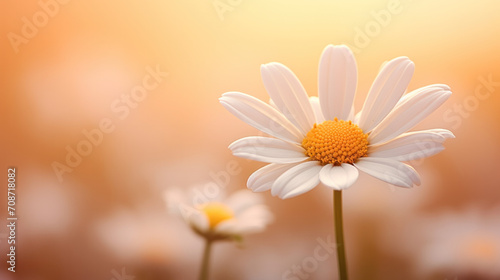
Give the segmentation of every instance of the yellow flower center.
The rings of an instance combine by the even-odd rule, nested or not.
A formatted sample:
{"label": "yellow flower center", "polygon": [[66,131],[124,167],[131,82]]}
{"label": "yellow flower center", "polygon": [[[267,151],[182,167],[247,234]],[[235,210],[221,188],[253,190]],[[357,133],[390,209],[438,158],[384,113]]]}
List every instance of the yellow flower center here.
{"label": "yellow flower center", "polygon": [[343,163],[353,163],[359,158],[367,155],[368,145],[367,134],[364,134],[361,128],[349,121],[339,120],[336,118],[333,120],[328,120],[318,125],[316,124],[307,134],[302,143],[302,147],[306,150],[305,154],[313,160],[320,161],[323,165],[331,163],[335,165],[339,165]]}
{"label": "yellow flower center", "polygon": [[232,210],[227,206],[221,203],[215,202],[211,202],[201,206],[201,211],[207,216],[209,223],[210,228],[213,228],[218,224],[223,221],[230,219],[234,217],[234,214]]}

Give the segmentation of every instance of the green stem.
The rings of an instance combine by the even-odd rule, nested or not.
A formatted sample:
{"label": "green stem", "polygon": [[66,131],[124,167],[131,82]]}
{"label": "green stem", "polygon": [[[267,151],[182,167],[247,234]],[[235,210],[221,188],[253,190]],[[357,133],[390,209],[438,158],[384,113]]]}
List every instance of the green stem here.
{"label": "green stem", "polygon": [[348,280],[347,271],[347,265],[346,261],[344,240],[343,229],[342,206],[342,191],[334,190],[333,201],[334,199],[334,219],[336,240],[338,261],[339,277],[340,280]]}
{"label": "green stem", "polygon": [[203,256],[201,269],[200,273],[199,280],[207,280],[208,278],[209,269],[210,255],[212,244],[213,241],[208,238],[206,238],[205,248],[204,251]]}

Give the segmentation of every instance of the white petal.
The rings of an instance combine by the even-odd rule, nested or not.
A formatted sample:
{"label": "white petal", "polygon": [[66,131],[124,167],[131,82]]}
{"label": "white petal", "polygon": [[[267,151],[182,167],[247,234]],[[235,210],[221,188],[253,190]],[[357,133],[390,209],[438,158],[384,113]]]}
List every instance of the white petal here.
{"label": "white petal", "polygon": [[384,60],[379,68],[379,72],[383,70],[382,69],[386,66],[389,61],[387,59],[385,62]]}
{"label": "white petal", "polygon": [[239,235],[254,233],[264,230],[267,225],[273,220],[273,216],[265,205],[255,205],[249,208],[244,212],[232,219],[224,221],[217,225],[214,230],[219,233],[232,234],[241,234]]}
{"label": "white petal", "polygon": [[359,112],[356,114],[355,114],[353,119],[350,119],[354,122],[353,123],[357,124],[359,123],[359,119],[361,115],[362,112],[361,111]]}
{"label": "white petal", "polygon": [[321,110],[321,106],[320,103],[319,98],[315,96],[310,96],[312,97],[309,97],[310,102],[313,109],[317,125],[318,124],[324,123],[325,119]]}
{"label": "white petal", "polygon": [[243,121],[256,128],[272,136],[285,140],[293,142],[300,143],[305,136],[287,119],[278,111],[267,104],[249,95],[237,92],[229,92],[223,94],[219,100],[224,107],[234,115]]}
{"label": "white petal", "polygon": [[279,110],[274,101],[270,98],[269,101],[269,105],[275,109],[279,111]]}
{"label": "white petal", "polygon": [[271,221],[273,217],[267,206],[263,204],[258,204],[248,208],[244,211],[235,216],[238,220],[243,221],[249,223],[267,223]]}
{"label": "white petal", "polygon": [[335,46],[329,45],[324,49],[320,59],[318,87],[320,102],[323,114],[326,119],[332,120],[336,117],[345,121],[349,116],[352,106],[357,84],[357,68],[355,59],[351,51],[347,46],[343,45]]}
{"label": "white petal", "polygon": [[290,198],[304,193],[312,189],[319,184],[319,173],[322,167],[317,161],[310,161],[303,163],[299,164],[291,168],[281,175],[273,184],[271,190],[273,196],[279,195],[278,196],[283,199]]}
{"label": "white petal", "polygon": [[196,209],[192,208],[188,209],[183,209],[183,211],[185,211],[182,215],[187,222],[193,227],[197,229],[202,232],[206,232],[209,228],[209,222],[207,216],[202,212]]}
{"label": "white petal", "polygon": [[253,206],[263,203],[262,195],[253,193],[249,190],[244,189],[235,192],[230,195],[223,203],[232,209],[235,215],[236,216]]}
{"label": "white petal", "polygon": [[409,176],[412,181],[414,185],[420,186],[421,185],[421,181],[419,173],[410,165],[403,163],[406,168],[407,168],[406,172],[408,176]]}
{"label": "white petal", "polygon": [[359,159],[354,165],[360,170],[376,178],[391,184],[402,187],[412,187],[413,184],[420,185],[420,179],[417,172],[410,166],[404,163],[395,160],[380,158],[364,157]]}
{"label": "white petal", "polygon": [[270,190],[272,185],[276,179],[289,169],[297,165],[298,164],[269,164],[254,172],[248,179],[247,184],[248,188],[255,192],[261,192],[265,191]]}
{"label": "white petal", "polygon": [[271,163],[291,163],[303,161],[308,158],[305,154],[305,150],[300,146],[278,139],[274,138],[255,136],[250,137],[246,137],[238,140],[232,143],[229,148],[233,153],[236,156],[248,159]]}
{"label": "white petal", "polygon": [[451,94],[450,88],[444,88],[439,85],[437,86],[428,86],[414,91],[408,94],[404,101],[399,103],[389,114],[369,135],[368,140],[371,144],[378,144],[389,140],[411,129],[436,109],[448,99]]}
{"label": "white petal", "polygon": [[454,137],[451,132],[443,129],[436,129],[434,130],[428,130],[406,133],[405,133],[390,141],[377,145],[373,145],[369,146],[368,153],[370,157],[389,158],[400,161],[407,161],[431,156],[443,150],[444,148],[442,144],[446,138]]}
{"label": "white petal", "polygon": [[313,111],[307,95],[301,83],[292,71],[282,64],[273,62],[265,65],[261,65],[261,74],[265,88],[278,109],[305,135],[312,127],[315,121],[315,119]]}
{"label": "white petal", "polygon": [[207,231],[209,227],[209,223],[207,218],[205,214],[198,209],[193,207],[185,193],[177,189],[170,189],[164,192],[164,198],[167,203],[167,207],[170,213],[181,217],[186,223],[195,228],[203,232]]}
{"label": "white petal", "polygon": [[400,161],[409,161],[432,156],[444,150],[444,146],[440,143],[434,142],[421,142],[415,143],[409,145],[401,146],[391,149],[384,151],[373,152],[368,155],[373,157],[384,158],[389,158]]}
{"label": "white petal", "polygon": [[387,116],[397,103],[405,91],[410,81],[414,71],[414,63],[406,57],[399,57],[390,61],[381,69],[370,90],[363,106],[359,121],[360,128],[366,133],[370,132],[375,127]]}
{"label": "white petal", "polygon": [[429,88],[440,88],[444,90],[450,90],[450,88],[448,85],[444,84],[433,84],[431,85],[425,86],[415,90],[407,94],[403,95],[401,99],[399,100],[397,105],[396,106],[396,107],[403,103],[407,101],[407,99],[414,96],[414,95],[419,93],[419,91],[427,90]]}
{"label": "white petal", "polygon": [[358,176],[358,172],[357,168],[350,164],[343,163],[341,166],[333,166],[332,164],[328,164],[323,167],[320,172],[320,178],[321,182],[327,186],[337,190],[345,189],[349,187],[357,180]]}
{"label": "white petal", "polygon": [[455,136],[451,131],[444,129],[428,129],[430,130],[417,131],[412,133],[421,133],[419,132],[425,133],[423,132],[430,133],[434,133],[438,134],[443,137],[445,138],[443,139],[451,138],[455,138]]}
{"label": "white petal", "polygon": [[357,124],[355,117],[355,109],[353,105],[351,108],[351,110],[347,119],[345,120],[350,120],[356,124]]}
{"label": "white petal", "polygon": [[225,220],[216,225],[213,230],[217,233],[221,234],[230,235],[236,234],[240,234],[239,229],[239,224],[237,219],[233,218],[231,219]]}
{"label": "white petal", "polygon": [[269,210],[268,207],[262,204],[258,204],[260,205],[255,205],[247,209],[243,212],[236,216],[239,222],[243,224],[243,225],[264,226],[268,224],[273,220],[273,216]]}

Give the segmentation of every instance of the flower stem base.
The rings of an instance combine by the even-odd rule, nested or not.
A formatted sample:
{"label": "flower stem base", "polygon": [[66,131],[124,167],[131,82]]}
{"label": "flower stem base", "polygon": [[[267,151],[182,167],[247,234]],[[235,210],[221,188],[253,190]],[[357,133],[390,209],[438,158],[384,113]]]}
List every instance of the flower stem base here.
{"label": "flower stem base", "polygon": [[201,268],[199,279],[200,280],[206,280],[208,279],[209,269],[210,256],[213,240],[206,238],[205,248],[204,250]]}
{"label": "flower stem base", "polygon": [[335,229],[336,243],[338,260],[339,280],[348,280],[347,271],[347,265],[346,260],[343,230],[342,199],[342,191],[334,190],[333,198],[334,202],[333,201],[334,209],[334,221]]}

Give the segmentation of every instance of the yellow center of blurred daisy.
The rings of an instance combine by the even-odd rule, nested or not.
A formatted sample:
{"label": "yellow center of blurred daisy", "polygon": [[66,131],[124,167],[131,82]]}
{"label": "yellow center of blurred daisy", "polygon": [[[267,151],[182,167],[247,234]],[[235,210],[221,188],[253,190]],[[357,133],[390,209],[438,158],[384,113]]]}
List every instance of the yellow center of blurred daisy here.
{"label": "yellow center of blurred daisy", "polygon": [[306,150],[305,154],[313,160],[320,161],[323,165],[331,163],[335,165],[339,165],[343,163],[353,163],[359,158],[367,155],[368,145],[367,134],[364,134],[361,128],[349,121],[339,120],[336,118],[333,120],[328,120],[318,125],[316,124],[307,134],[302,143],[302,147]]}
{"label": "yellow center of blurred daisy", "polygon": [[221,203],[215,202],[210,202],[212,203],[208,203],[201,206],[201,211],[207,216],[209,223],[210,228],[213,228],[218,224],[223,221],[230,219],[234,217],[234,214],[232,210],[227,206]]}

